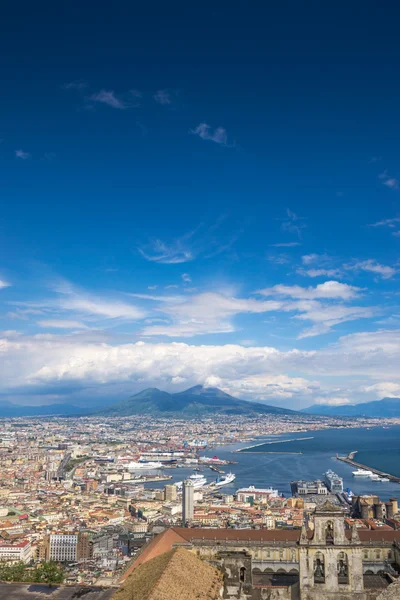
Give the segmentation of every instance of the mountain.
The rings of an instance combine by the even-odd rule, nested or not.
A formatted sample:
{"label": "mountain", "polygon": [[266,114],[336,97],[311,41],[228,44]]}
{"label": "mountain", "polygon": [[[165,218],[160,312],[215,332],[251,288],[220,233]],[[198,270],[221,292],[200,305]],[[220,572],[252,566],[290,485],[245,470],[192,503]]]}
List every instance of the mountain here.
{"label": "mountain", "polygon": [[0,401],[0,418],[32,416],[41,416],[60,415],[64,416],[75,415],[81,415],[88,411],[87,409],[83,409],[69,404],[56,404],[37,406],[31,406],[19,405],[6,401]]}
{"label": "mountain", "polygon": [[207,388],[199,385],[182,392],[171,394],[155,388],[146,389],[127,399],[114,404],[96,413],[102,416],[126,416],[138,414],[152,414],[160,416],[174,415],[187,417],[204,416],[211,414],[221,414],[230,415],[241,414],[245,415],[258,413],[267,414],[298,414],[294,411],[259,403],[240,400],[216,388]]}
{"label": "mountain", "polygon": [[385,418],[400,417],[400,398],[385,398],[381,400],[364,403],[337,406],[323,405],[314,405],[302,410],[301,412],[314,415],[335,416],[346,416],[348,417],[361,416],[377,418]]}

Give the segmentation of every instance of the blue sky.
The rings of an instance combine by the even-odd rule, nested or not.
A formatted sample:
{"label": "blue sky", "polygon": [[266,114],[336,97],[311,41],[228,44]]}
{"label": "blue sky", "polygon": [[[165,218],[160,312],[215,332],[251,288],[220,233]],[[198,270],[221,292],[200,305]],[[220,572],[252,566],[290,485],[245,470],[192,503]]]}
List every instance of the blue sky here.
{"label": "blue sky", "polygon": [[61,402],[92,404],[114,401],[150,385],[177,391],[195,384],[215,385],[237,396],[296,408],[318,403],[340,404],[400,395],[400,308],[399,304],[400,174],[398,151],[400,83],[397,76],[400,54],[395,15],[362,4],[328,9],[315,2],[304,8],[293,2],[281,7],[258,2],[250,10],[240,3],[204,3],[200,9],[183,3],[142,7],[124,1],[111,8],[92,3],[62,7],[49,3],[7,3],[0,27],[2,90],[0,97],[0,157],[1,187],[0,240],[1,392],[3,399],[25,404]]}

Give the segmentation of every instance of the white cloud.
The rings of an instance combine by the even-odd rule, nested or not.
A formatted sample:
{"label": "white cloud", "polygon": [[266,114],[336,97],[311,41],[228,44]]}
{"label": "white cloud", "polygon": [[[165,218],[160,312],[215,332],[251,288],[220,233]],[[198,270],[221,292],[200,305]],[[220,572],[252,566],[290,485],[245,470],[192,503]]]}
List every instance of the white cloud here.
{"label": "white cloud", "polygon": [[80,91],[88,87],[88,85],[85,81],[81,80],[77,80],[65,84],[61,87],[66,90],[71,90],[71,89]]}
{"label": "white cloud", "polygon": [[319,255],[314,253],[315,254],[304,255],[300,258],[302,258],[302,263],[305,265],[309,265],[315,262],[320,259],[320,256]]}
{"label": "white cloud", "polygon": [[156,239],[145,249],[138,246],[138,250],[142,256],[142,257],[151,262],[156,262],[162,264],[179,264],[192,261],[195,257],[192,251],[187,247],[185,247],[183,239],[179,239],[169,245],[160,240]]}
{"label": "white cloud", "polygon": [[188,283],[192,282],[192,279],[190,275],[186,273],[183,273],[181,276],[183,282]]}
{"label": "white cloud", "polygon": [[286,210],[286,217],[278,220],[282,220],[281,229],[284,231],[297,234],[298,238],[301,239],[302,237],[302,230],[308,226],[304,223],[305,219],[302,217],[300,217],[290,209],[288,207]]}
{"label": "white cloud", "polygon": [[317,397],[315,400],[315,404],[318,404],[332,406],[339,406],[351,404],[351,400],[349,398],[343,397]]}
{"label": "white cloud", "polygon": [[141,319],[146,315],[145,311],[138,307],[118,299],[100,296],[91,294],[74,286],[66,281],[59,281],[51,288],[56,295],[47,299],[35,302],[13,302],[14,306],[25,307],[29,309],[37,309],[45,313],[51,313],[51,320],[59,321],[64,320],[64,316],[68,315],[66,320],[71,320],[70,314],[73,313],[72,321],[80,321],[83,317],[88,320],[93,321],[101,319],[118,319],[132,321]]}
{"label": "white cloud", "polygon": [[171,105],[173,102],[173,97],[171,93],[167,90],[158,90],[154,95],[153,97],[155,101],[159,104],[164,105]]}
{"label": "white cloud", "polygon": [[114,108],[119,109],[123,109],[127,108],[127,104],[116,96],[114,91],[106,91],[104,89],[92,95],[90,99],[94,102],[102,103]]}
{"label": "white cloud", "polygon": [[0,289],[7,288],[5,287],[10,287],[11,285],[11,284],[4,280],[0,279]]}
{"label": "white cloud", "polygon": [[388,175],[387,171],[385,170],[384,172],[379,175],[379,177],[384,185],[391,189],[397,189],[399,188],[399,184],[398,180],[394,177]]}
{"label": "white cloud", "polygon": [[28,152],[26,152],[21,149],[15,151],[15,156],[23,160],[27,160],[27,159],[31,158],[31,154]]}
{"label": "white cloud", "polygon": [[303,276],[307,276],[312,278],[321,277],[332,277],[339,278],[342,276],[342,272],[338,269],[313,268],[308,269],[299,268],[296,272]]}
{"label": "white cloud", "polygon": [[221,387],[232,394],[250,399],[291,398],[308,405],[316,400],[323,403],[349,400],[359,401],[396,393],[400,386],[399,364],[400,360],[400,331],[367,332],[342,337],[338,342],[320,350],[306,351],[294,348],[284,352],[272,347],[248,347],[232,344],[220,346],[210,345],[195,346],[182,343],[108,343],[103,340],[85,338],[86,334],[22,336],[12,332],[3,332],[0,336],[0,361],[8,367],[0,371],[0,385],[3,390],[31,390],[33,394],[37,387],[48,390],[73,386],[90,386],[99,390],[101,386],[115,383],[126,385],[127,395],[134,385],[137,389],[152,385],[174,390],[199,383]]}
{"label": "white cloud", "polygon": [[281,309],[282,303],[274,301],[260,301],[253,299],[243,299],[231,297],[215,292],[206,292],[187,297],[185,296],[178,302],[169,306],[163,306],[158,310],[169,316],[171,323],[167,325],[146,327],[143,331],[143,335],[163,335],[171,337],[188,337],[210,333],[227,333],[236,331],[231,319],[236,315],[242,313],[261,313]]}
{"label": "white cloud", "polygon": [[389,279],[395,275],[397,271],[392,267],[378,263],[376,260],[372,259],[361,261],[356,261],[355,263],[343,265],[345,269],[357,271],[360,270],[374,273],[381,276],[383,280],[384,279]]}
{"label": "white cloud", "polygon": [[48,328],[65,329],[87,329],[87,326],[83,323],[79,321],[69,320],[64,320],[46,319],[38,321],[38,325],[44,328],[50,327]]}
{"label": "white cloud", "polygon": [[386,227],[393,228],[397,227],[400,222],[400,217],[396,217],[392,218],[388,218],[374,223],[369,226],[372,227],[382,227],[380,226]]}
{"label": "white cloud", "polygon": [[226,146],[228,141],[226,129],[219,127],[213,130],[209,125],[205,123],[200,123],[195,129],[190,131],[190,133],[197,135],[202,139],[212,141],[218,144]]}
{"label": "white cloud", "polygon": [[270,288],[266,288],[258,291],[257,293],[266,296],[280,296],[301,299],[334,299],[349,300],[359,296],[363,289],[357,287],[335,281],[328,281],[315,287],[305,288],[297,285],[291,286],[280,284],[274,286]]}
{"label": "white cloud", "polygon": [[368,392],[372,392],[376,395],[379,400],[385,397],[391,398],[395,398],[400,397],[400,383],[390,382],[380,382],[373,385],[364,387],[362,391]]}
{"label": "white cloud", "polygon": [[295,247],[301,245],[301,243],[299,242],[288,242],[284,243],[280,243],[270,244],[271,247]]}

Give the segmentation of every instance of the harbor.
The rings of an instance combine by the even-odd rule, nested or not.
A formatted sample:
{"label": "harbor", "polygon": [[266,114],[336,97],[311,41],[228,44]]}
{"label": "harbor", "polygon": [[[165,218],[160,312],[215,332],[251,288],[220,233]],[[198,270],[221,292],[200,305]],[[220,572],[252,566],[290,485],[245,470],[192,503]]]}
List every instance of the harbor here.
{"label": "harbor", "polygon": [[380,470],[360,463],[354,460],[354,458],[358,451],[352,451],[346,456],[341,456],[337,455],[336,459],[342,462],[346,463],[359,469],[362,471],[371,472],[379,477],[383,480],[387,479],[391,482],[400,483],[400,477],[384,472]]}

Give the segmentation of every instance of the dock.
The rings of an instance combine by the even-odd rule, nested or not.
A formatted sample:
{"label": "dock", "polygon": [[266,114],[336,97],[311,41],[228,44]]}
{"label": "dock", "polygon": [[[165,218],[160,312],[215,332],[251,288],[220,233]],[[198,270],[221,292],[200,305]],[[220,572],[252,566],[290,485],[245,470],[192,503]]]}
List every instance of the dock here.
{"label": "dock", "polygon": [[351,451],[348,455],[344,457],[336,456],[336,459],[346,463],[355,467],[359,469],[371,471],[373,473],[377,474],[378,476],[387,478],[391,481],[396,483],[400,483],[400,477],[390,474],[369,466],[360,463],[355,461],[354,458],[358,451]]}
{"label": "dock", "polygon": [[220,474],[223,474],[224,472],[224,471],[220,469],[213,465],[208,465],[210,469]]}

